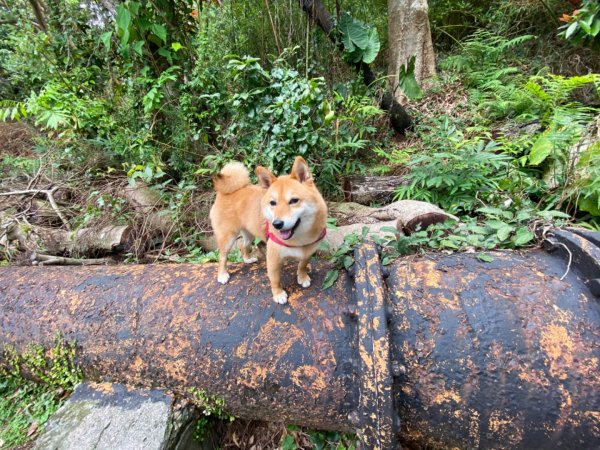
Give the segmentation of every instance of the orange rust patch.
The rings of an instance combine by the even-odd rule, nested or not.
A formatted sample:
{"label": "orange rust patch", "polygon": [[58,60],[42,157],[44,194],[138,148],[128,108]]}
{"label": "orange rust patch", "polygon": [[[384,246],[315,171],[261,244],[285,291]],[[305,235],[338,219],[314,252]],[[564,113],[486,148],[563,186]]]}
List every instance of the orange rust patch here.
{"label": "orange rust patch", "polygon": [[480,444],[480,435],[479,416],[479,412],[475,410],[471,410],[470,413],[469,431],[469,435],[472,440],[474,448],[478,448]]}
{"label": "orange rust patch", "polygon": [[516,419],[507,415],[503,416],[500,411],[494,411],[490,414],[489,425],[488,423],[489,429],[492,433],[497,434],[496,441],[504,440],[512,446],[517,445],[523,439],[524,431],[517,423]]}
{"label": "orange rust patch", "polygon": [[114,393],[114,384],[109,382],[102,382],[100,383],[90,383],[90,385],[93,389],[106,394],[110,394]]}
{"label": "orange rust patch", "polygon": [[139,373],[143,367],[144,365],[144,363],[142,359],[138,354],[130,366],[135,373]]}
{"label": "orange rust patch", "polygon": [[459,310],[460,308],[458,296],[456,294],[452,294],[449,298],[443,295],[440,295],[437,299],[440,304],[449,309],[454,310]]}
{"label": "orange rust patch", "polygon": [[461,397],[458,392],[451,390],[444,390],[437,394],[432,401],[433,404],[439,404],[454,401],[455,403],[459,403],[462,401]]}
{"label": "orange rust patch", "polygon": [[234,354],[237,358],[244,359],[246,355],[248,350],[248,346],[246,342],[243,342],[243,343],[236,347],[234,351]]}
{"label": "orange rust patch", "polygon": [[315,391],[320,391],[326,389],[327,385],[322,373],[312,366],[304,365],[293,371],[291,375],[291,380],[298,386],[304,389]]}
{"label": "orange rust patch", "polygon": [[520,372],[518,376],[519,379],[524,381],[541,387],[546,388],[550,387],[550,382],[545,375],[544,371],[540,370],[525,370]]}
{"label": "orange rust patch", "polygon": [[426,287],[433,288],[441,288],[441,272],[435,268],[437,262],[433,261],[423,261],[422,263],[425,267],[422,268],[423,280]]}
{"label": "orange rust patch", "polygon": [[545,327],[541,334],[540,343],[541,348],[547,354],[549,368],[549,372],[552,377],[557,377],[562,380],[567,379],[569,369],[572,365],[573,361],[573,356],[574,344],[566,328],[562,326],[552,324]]}
{"label": "orange rust patch", "polygon": [[297,341],[301,341],[305,336],[303,331],[296,326],[286,323],[282,323],[271,317],[261,328],[252,343],[247,350],[247,355],[250,356],[255,353],[261,352],[266,348],[272,348],[274,357],[278,359],[285,355],[288,351]]}
{"label": "orange rust patch", "polygon": [[255,389],[260,387],[264,382],[266,378],[267,374],[267,368],[253,362],[250,362],[240,369],[240,376],[237,380],[237,384],[239,384]]}

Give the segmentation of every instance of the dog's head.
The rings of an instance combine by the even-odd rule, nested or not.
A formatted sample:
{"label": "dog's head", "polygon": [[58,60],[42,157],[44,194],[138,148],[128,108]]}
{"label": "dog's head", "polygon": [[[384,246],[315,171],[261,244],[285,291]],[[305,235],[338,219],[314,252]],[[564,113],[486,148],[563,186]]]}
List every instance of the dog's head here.
{"label": "dog's head", "polygon": [[323,228],[327,213],[327,208],[323,199],[315,185],[307,162],[299,155],[295,160],[290,174],[277,177],[264,167],[258,166],[255,171],[260,184],[266,191],[261,201],[261,208],[265,217],[283,240],[288,240],[295,236],[299,241],[303,236],[312,233],[315,227]]}

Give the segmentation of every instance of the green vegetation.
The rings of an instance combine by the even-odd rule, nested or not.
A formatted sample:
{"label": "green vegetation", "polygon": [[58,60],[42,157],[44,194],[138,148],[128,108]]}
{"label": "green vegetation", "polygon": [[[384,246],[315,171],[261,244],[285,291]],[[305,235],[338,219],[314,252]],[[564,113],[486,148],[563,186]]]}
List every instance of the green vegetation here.
{"label": "green vegetation", "polygon": [[191,394],[192,403],[197,407],[201,414],[200,418],[197,420],[194,437],[199,442],[203,442],[215,426],[217,422],[222,421],[231,422],[235,420],[235,417],[227,413],[224,399],[214,395],[208,394],[205,390],[201,390],[196,388],[191,388],[187,391]]}
{"label": "green vegetation", "polygon": [[351,434],[343,434],[335,432],[327,432],[308,430],[302,428],[294,425],[288,425],[285,432],[282,437],[278,447],[282,450],[295,450],[309,447],[316,450],[356,450],[356,437]]}
{"label": "green vegetation", "polygon": [[[52,348],[47,351],[33,343],[21,356],[13,348],[7,347],[2,348],[2,359],[6,364],[0,368],[0,448],[13,448],[35,437],[44,424],[74,388],[82,379],[82,374],[75,362],[76,347],[74,343],[67,343],[57,334]],[[23,374],[27,374],[28,379],[23,378]],[[30,381],[33,377],[37,382]]]}

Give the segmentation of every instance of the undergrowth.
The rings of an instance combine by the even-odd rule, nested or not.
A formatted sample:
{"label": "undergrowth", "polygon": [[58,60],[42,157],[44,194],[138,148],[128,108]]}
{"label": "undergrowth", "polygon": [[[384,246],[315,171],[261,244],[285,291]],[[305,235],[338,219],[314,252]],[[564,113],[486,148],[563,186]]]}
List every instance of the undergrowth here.
{"label": "undergrowth", "polygon": [[81,382],[82,374],[75,361],[76,347],[74,343],[68,343],[57,333],[52,348],[47,351],[41,346],[32,343],[23,354],[18,354],[12,347],[6,346],[2,349],[2,359],[5,363],[0,369],[0,448],[13,448],[33,439],[51,416],[68,396],[75,386]]}

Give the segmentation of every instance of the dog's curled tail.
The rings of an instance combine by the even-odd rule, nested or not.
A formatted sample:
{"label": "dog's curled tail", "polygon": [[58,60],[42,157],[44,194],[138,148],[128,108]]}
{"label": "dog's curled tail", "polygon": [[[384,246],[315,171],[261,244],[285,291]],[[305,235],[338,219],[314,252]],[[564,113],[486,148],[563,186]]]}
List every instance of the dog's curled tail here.
{"label": "dog's curled tail", "polygon": [[251,184],[249,174],[247,169],[241,162],[230,162],[224,166],[220,173],[213,177],[214,190],[219,193],[228,194],[232,193],[246,186]]}

